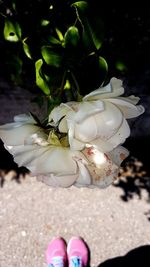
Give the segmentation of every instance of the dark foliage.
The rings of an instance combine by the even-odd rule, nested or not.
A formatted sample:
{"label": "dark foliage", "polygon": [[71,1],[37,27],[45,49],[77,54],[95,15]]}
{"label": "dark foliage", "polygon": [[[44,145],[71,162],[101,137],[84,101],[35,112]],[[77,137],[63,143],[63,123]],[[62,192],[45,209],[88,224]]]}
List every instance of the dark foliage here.
{"label": "dark foliage", "polygon": [[[52,1],[45,0],[31,1],[27,0],[23,1],[15,0],[7,0],[0,3],[1,12],[0,21],[0,51],[2,52],[0,65],[1,75],[7,79],[12,80],[18,83],[22,83],[24,87],[28,87],[31,91],[35,81],[34,66],[34,62],[38,59],[39,55],[41,42],[47,44],[48,39],[47,38],[48,34],[54,34],[53,30],[55,27],[59,28],[64,32],[69,25],[75,21],[75,13],[70,9],[70,5],[75,1]],[[144,69],[150,67],[150,55],[149,51],[150,43],[150,24],[149,9],[137,6],[133,8],[107,7],[101,6],[98,1],[91,1],[89,0],[91,16],[101,18],[103,23],[104,29],[100,29],[101,33],[104,37],[103,43],[100,51],[101,55],[105,58],[108,63],[109,68],[108,79],[112,76],[125,76],[136,72],[140,73]],[[3,39],[4,18],[5,16],[9,17],[19,22],[21,26],[24,38],[28,37],[27,41],[30,46],[34,61],[32,61],[25,56],[20,43],[11,43]],[[90,83],[89,79],[86,85],[86,80],[90,75],[92,83],[95,77],[95,71],[91,62],[91,67],[81,71],[77,74],[83,73],[81,78],[86,88]],[[50,26],[41,28],[41,19],[50,20]],[[12,8],[12,3],[15,3],[16,10],[13,6]],[[102,73],[96,73],[97,78]],[[94,86],[97,87],[99,83],[95,83]],[[50,6],[55,6],[51,11]],[[88,62],[84,62],[85,66]],[[19,59],[23,60],[20,63]]]}

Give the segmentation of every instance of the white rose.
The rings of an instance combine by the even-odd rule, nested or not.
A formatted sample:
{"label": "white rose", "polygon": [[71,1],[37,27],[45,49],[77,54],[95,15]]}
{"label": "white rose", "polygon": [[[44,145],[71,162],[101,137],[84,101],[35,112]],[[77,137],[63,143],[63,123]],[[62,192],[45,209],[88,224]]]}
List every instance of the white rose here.
{"label": "white rose", "polygon": [[63,142],[61,143],[53,133],[43,129],[37,125],[34,119],[30,116],[24,114],[15,117],[13,123],[10,123],[0,126],[0,137],[3,141],[7,150],[14,156],[14,160],[18,163],[19,166],[25,166],[30,170],[32,175],[36,175],[39,180],[51,186],[58,187],[68,187],[72,185],[78,186],[96,187],[103,188],[111,184],[118,174],[120,164],[124,158],[128,156],[128,151],[124,148],[120,146],[108,153],[103,153],[93,146],[87,144],[82,151],[70,150],[70,147],[63,146]]}
{"label": "white rose", "polygon": [[59,128],[60,132],[68,133],[69,142],[71,150],[83,150],[86,146],[88,144],[95,147],[102,152],[107,152],[111,151],[119,145],[125,142],[126,138],[130,136],[130,129],[128,123],[126,119],[134,118],[140,115],[144,112],[144,107],[140,105],[135,105],[139,102],[139,98],[134,96],[124,97],[119,97],[124,93],[124,89],[122,86],[122,81],[116,78],[112,78],[109,84],[94,91],[84,97],[82,102],[73,102],[63,103],[59,106],[53,109],[49,116],[49,123],[59,124]]}

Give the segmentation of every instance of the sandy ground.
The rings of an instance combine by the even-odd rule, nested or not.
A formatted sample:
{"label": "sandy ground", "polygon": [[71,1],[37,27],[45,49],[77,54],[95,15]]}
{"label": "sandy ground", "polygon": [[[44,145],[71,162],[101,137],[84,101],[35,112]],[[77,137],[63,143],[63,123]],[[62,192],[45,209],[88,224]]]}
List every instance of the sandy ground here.
{"label": "sandy ground", "polygon": [[[81,189],[73,187],[66,189],[57,189],[51,188],[33,178],[29,177],[19,184],[14,181],[6,182],[3,188],[0,188],[0,267],[46,267],[45,256],[45,251],[48,244],[53,237],[58,236],[63,236],[67,241],[73,236],[82,236],[90,247],[91,253],[91,266],[95,267],[107,260],[116,257],[122,256],[134,249],[146,245],[150,245],[150,222],[146,214],[150,209],[150,205],[147,201],[147,195],[143,189],[141,201],[136,195],[131,201],[123,202],[120,197],[122,193],[121,189],[110,185],[107,189],[91,189],[83,188]],[[0,120],[0,124],[12,121],[13,115],[28,111],[29,106],[29,100],[26,93],[26,99],[23,93],[23,90],[21,96],[18,90],[7,95],[1,95],[0,102],[1,109]],[[148,266],[144,257],[142,267]]]}
{"label": "sandy ground", "polygon": [[63,236],[67,241],[73,236],[82,236],[90,247],[91,251],[91,266],[94,267],[106,260],[115,257],[121,256],[133,249],[141,246],[150,244],[150,222],[145,214],[149,209],[149,204],[146,200],[146,196],[143,191],[143,197],[141,201],[136,197],[132,200],[126,203],[120,199],[121,189],[111,186],[104,190],[96,189],[93,190],[84,188],[80,189],[73,187],[66,189],[57,189],[51,188],[33,178],[28,177],[23,183],[17,184],[15,181],[7,182],[1,190],[0,203],[0,258],[0,266],[3,267],[42,267],[46,266],[45,257],[45,250],[49,241],[56,236]]}

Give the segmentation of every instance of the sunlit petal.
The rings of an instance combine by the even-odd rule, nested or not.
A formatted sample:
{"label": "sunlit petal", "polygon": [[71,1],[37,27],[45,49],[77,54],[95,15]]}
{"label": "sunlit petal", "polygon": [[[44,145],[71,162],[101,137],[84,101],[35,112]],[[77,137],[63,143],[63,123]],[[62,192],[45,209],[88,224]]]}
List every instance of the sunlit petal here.
{"label": "sunlit petal", "polygon": [[101,188],[103,188],[107,186],[112,183],[118,173],[118,167],[111,159],[108,155],[103,153],[94,147],[92,146],[90,147],[88,147],[83,150],[83,154],[86,156],[89,163],[86,165],[91,177],[92,184],[97,186]]}

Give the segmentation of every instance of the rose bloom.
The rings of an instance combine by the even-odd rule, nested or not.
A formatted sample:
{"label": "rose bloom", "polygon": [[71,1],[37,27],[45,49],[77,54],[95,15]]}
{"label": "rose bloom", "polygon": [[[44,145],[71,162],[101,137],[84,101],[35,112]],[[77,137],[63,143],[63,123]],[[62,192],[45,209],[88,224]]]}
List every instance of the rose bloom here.
{"label": "rose bloom", "polygon": [[[20,166],[24,166],[28,168],[32,175],[36,175],[39,180],[51,186],[58,187],[69,187],[73,185],[80,187],[86,186],[91,188],[98,187],[103,188],[111,184],[118,175],[119,168],[121,163],[128,155],[128,150],[121,146],[121,145],[130,134],[130,130],[126,119],[136,117],[144,112],[144,107],[135,105],[139,99],[133,96],[129,97],[117,97],[124,92],[121,81],[114,78],[112,78],[109,85],[100,89],[96,90],[83,98],[83,102],[71,102],[63,104],[53,109],[49,117],[49,125],[55,128],[48,128],[44,129],[38,125],[31,115],[22,114],[14,117],[14,122],[0,126],[0,137],[4,143],[5,148],[12,154],[16,163]],[[56,125],[59,129],[59,135],[55,130]]]}
{"label": "rose bloom", "polygon": [[87,143],[99,149],[102,152],[107,152],[112,150],[120,144],[124,143],[126,139],[130,134],[130,129],[128,123],[126,119],[134,118],[140,115],[144,112],[144,107],[140,105],[135,105],[139,102],[139,97],[132,96],[126,97],[119,97],[124,93],[124,89],[122,86],[122,81],[116,78],[112,78],[109,84],[94,91],[84,97],[82,102],[73,102],[63,103],[59,106],[53,109],[49,116],[49,122],[57,124],[60,120],[59,127],[59,131],[64,133],[68,133],[69,138],[69,142],[71,149],[76,150],[83,150]]}

